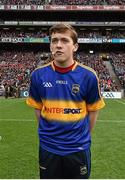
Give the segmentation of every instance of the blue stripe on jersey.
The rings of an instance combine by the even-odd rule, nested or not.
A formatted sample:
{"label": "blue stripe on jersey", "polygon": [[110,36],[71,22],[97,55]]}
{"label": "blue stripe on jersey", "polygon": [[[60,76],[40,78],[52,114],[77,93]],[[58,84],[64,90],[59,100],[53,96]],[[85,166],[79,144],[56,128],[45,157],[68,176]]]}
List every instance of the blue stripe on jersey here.
{"label": "blue stripe on jersey", "polygon": [[47,150],[48,151],[61,155],[65,155],[71,153],[77,152],[88,148],[89,146],[90,148],[91,140],[89,130],[89,120],[87,115],[84,119],[78,122],[68,123],[59,123],[55,121],[51,122],[49,122],[42,118],[40,121],[39,126],[38,133],[39,131],[40,144],[42,148]]}

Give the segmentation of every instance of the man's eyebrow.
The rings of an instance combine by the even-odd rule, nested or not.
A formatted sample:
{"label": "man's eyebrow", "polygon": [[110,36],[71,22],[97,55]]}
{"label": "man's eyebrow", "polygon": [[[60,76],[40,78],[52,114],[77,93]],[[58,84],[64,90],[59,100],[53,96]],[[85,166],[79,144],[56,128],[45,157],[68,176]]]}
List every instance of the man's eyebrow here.
{"label": "man's eyebrow", "polygon": [[58,40],[60,38],[56,37],[53,37],[51,38],[52,40],[55,39],[53,40],[57,39]]}
{"label": "man's eyebrow", "polygon": [[50,38],[53,40],[70,40],[66,37],[60,37],[62,38],[55,37]]}

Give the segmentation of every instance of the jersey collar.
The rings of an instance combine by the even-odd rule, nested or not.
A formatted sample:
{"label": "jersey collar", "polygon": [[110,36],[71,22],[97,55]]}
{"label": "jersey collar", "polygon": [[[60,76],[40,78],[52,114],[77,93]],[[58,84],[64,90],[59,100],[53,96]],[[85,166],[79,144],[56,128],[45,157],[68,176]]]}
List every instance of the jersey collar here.
{"label": "jersey collar", "polygon": [[56,71],[62,73],[66,73],[70,71],[74,71],[78,63],[76,62],[78,61],[74,61],[74,64],[69,67],[65,68],[62,68],[55,65],[54,60],[53,62],[52,60],[51,65],[54,71]]}

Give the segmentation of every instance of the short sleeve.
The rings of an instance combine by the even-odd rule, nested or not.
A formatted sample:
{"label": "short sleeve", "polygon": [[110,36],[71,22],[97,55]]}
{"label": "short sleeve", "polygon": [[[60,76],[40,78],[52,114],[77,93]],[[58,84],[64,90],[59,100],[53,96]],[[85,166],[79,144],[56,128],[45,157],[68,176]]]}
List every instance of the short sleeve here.
{"label": "short sleeve", "polygon": [[95,111],[100,109],[104,107],[105,105],[103,98],[101,96],[99,85],[99,81],[97,75],[94,73],[92,73],[88,81],[87,92],[86,100],[87,106],[87,110],[90,111]]}
{"label": "short sleeve", "polygon": [[42,101],[38,90],[39,88],[38,81],[38,77],[37,79],[36,73],[33,72],[31,76],[30,85],[29,92],[29,96],[26,101],[27,105],[28,105],[37,109],[42,109]]}

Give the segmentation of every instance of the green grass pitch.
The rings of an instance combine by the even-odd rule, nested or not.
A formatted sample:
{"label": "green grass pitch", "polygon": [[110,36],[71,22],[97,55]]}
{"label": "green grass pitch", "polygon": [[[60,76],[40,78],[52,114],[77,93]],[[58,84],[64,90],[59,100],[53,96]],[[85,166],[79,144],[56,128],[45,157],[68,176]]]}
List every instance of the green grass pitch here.
{"label": "green grass pitch", "polygon": [[[25,99],[0,99],[0,135],[3,139],[0,139],[0,179],[39,179],[38,162],[38,146],[37,123],[34,113],[34,110],[25,104]],[[100,112],[98,120],[96,125],[92,133],[92,160],[91,179],[125,179],[125,100],[123,99],[121,100],[106,100],[106,107]]]}

